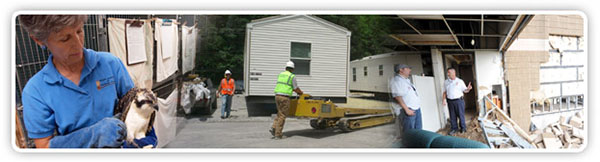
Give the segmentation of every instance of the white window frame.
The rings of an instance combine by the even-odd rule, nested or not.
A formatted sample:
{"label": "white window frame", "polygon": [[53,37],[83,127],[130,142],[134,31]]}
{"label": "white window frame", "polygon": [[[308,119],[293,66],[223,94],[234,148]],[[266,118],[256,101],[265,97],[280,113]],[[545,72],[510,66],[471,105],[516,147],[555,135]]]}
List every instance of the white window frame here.
{"label": "white window frame", "polygon": [[379,71],[379,76],[383,76],[384,72],[384,67],[382,63],[381,66],[380,64],[378,69]]}
{"label": "white window frame", "polygon": [[357,72],[356,71],[356,67],[353,67],[352,70],[353,82],[356,82],[357,78],[356,74]]}
{"label": "white window frame", "polygon": [[[311,74],[312,68],[311,64],[312,60],[312,51],[313,47],[312,45],[313,43],[309,41],[300,41],[290,40],[289,43],[288,53],[290,58],[290,61],[295,60],[305,60],[309,61],[309,65],[308,74],[296,74],[294,75],[305,76],[310,76]],[[310,50],[309,57],[307,58],[296,57],[292,57],[291,49],[292,47],[292,43],[305,43],[310,44]]]}

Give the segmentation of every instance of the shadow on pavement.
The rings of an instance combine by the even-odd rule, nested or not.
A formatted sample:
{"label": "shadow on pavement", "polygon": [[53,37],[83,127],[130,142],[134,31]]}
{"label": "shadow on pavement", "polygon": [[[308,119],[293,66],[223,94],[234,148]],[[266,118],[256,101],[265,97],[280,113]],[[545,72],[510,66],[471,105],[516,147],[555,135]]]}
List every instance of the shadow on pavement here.
{"label": "shadow on pavement", "polygon": [[317,139],[319,139],[332,136],[343,134],[345,132],[341,132],[343,131],[336,129],[330,128],[328,129],[321,130],[309,129],[295,130],[289,131],[285,131],[284,134],[285,135],[290,137],[295,136],[299,136]]}

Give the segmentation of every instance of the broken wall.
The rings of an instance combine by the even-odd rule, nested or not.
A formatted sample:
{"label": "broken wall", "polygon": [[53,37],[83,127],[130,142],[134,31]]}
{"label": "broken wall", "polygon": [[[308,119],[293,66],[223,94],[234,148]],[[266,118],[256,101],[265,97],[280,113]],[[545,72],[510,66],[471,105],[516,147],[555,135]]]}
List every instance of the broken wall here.
{"label": "broken wall", "polygon": [[478,95],[477,99],[480,100],[483,96],[488,94],[492,92],[493,85],[501,85],[503,81],[503,69],[500,52],[496,51],[476,51],[475,54],[476,77],[478,91]]}
{"label": "broken wall", "polygon": [[[540,77],[543,77],[543,80],[547,79],[546,75],[540,75],[540,67],[548,62],[553,63],[556,58],[551,57],[549,50],[552,49],[550,45],[550,36],[554,36],[558,35],[579,37],[583,37],[583,18],[578,15],[535,15],[506,52],[504,58],[506,75],[505,75],[508,87],[510,107],[510,116],[517,124],[525,130],[529,130],[531,119],[530,96],[531,91],[536,91],[540,89]],[[577,72],[572,75],[579,75]]]}

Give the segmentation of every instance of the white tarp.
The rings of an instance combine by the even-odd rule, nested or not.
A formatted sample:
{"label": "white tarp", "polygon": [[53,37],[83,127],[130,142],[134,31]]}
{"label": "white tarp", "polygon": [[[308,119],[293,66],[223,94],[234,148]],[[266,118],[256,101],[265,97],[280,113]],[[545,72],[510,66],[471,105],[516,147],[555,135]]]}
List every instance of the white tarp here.
{"label": "white tarp", "polygon": [[163,147],[174,139],[176,135],[176,128],[177,120],[176,116],[177,100],[177,90],[174,90],[166,99],[158,98],[158,102],[159,110],[156,116],[156,120],[154,124],[155,131],[158,139],[158,148]]}
{"label": "white tarp", "polygon": [[436,97],[436,93],[434,83],[434,78],[432,77],[424,76],[412,75],[413,83],[416,89],[417,89],[417,93],[421,101],[421,109],[423,129],[435,132],[439,130],[442,126],[441,121],[440,114]]}
{"label": "white tarp", "polygon": [[178,70],[177,59],[178,61],[178,28],[176,24],[176,20],[169,20],[173,22],[168,26],[163,26],[163,19],[156,19],[155,22],[155,37],[157,45],[157,64],[156,81],[160,82],[167,78]]}
{"label": "white tarp", "polygon": [[110,53],[120,58],[126,67],[136,87],[143,88],[152,88],[152,82],[153,70],[152,65],[154,60],[152,55],[153,47],[153,36],[151,24],[151,20],[141,20],[145,22],[144,23],[143,28],[144,28],[145,52],[147,60],[143,63],[135,64],[127,67],[127,56],[125,36],[125,23],[126,19],[108,18],[108,37],[109,41]]}
{"label": "white tarp", "polygon": [[182,72],[185,73],[192,70],[194,68],[196,51],[197,29],[194,27],[183,26],[182,29],[182,48],[183,52],[182,59]]}
{"label": "white tarp", "polygon": [[[188,82],[185,82],[183,86],[182,87],[182,97],[181,104],[183,107],[185,113],[188,114],[191,112],[191,109],[196,101],[200,101],[202,99],[210,99],[210,90],[206,88],[203,82],[196,84]],[[191,96],[190,98],[191,93],[195,93],[195,97],[192,102],[192,100]]]}

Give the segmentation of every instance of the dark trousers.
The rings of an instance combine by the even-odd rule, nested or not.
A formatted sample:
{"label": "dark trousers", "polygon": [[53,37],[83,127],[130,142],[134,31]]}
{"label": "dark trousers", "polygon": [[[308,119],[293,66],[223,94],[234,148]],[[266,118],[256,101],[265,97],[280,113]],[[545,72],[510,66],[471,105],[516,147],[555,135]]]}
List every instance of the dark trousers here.
{"label": "dark trousers", "polygon": [[451,127],[451,130],[458,130],[457,118],[461,119],[460,120],[460,125],[462,130],[466,130],[466,123],[464,115],[465,109],[465,104],[463,99],[449,100],[448,98],[447,101],[449,111]]}

